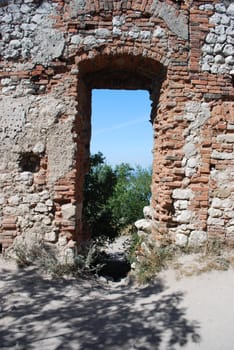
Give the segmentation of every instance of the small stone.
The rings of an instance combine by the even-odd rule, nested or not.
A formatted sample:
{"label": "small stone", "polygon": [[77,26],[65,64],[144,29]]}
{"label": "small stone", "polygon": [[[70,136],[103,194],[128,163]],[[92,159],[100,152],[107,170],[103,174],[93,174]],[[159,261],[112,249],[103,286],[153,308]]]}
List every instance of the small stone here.
{"label": "small stone", "polygon": [[45,241],[50,242],[56,242],[57,240],[57,236],[55,232],[53,231],[51,232],[46,232],[44,238]]}
{"label": "small stone", "polygon": [[185,247],[187,245],[188,241],[188,237],[186,235],[179,233],[178,232],[175,236],[175,244],[180,247]]}
{"label": "small stone", "polygon": [[224,35],[226,32],[226,27],[224,25],[220,24],[221,25],[216,26],[214,30],[217,35],[219,36],[220,35]]}
{"label": "small stone", "polygon": [[221,24],[226,25],[226,26],[230,24],[230,17],[228,17],[228,16],[224,14],[223,16],[222,14],[221,23]]}
{"label": "small stone", "polygon": [[62,215],[64,220],[73,220],[75,219],[76,211],[76,206],[70,203],[66,204],[65,204],[61,206]]}
{"label": "small stone", "polygon": [[120,36],[122,33],[121,29],[114,27],[113,30],[113,35],[116,36]]}
{"label": "small stone", "polygon": [[82,39],[83,38],[79,35],[73,35],[71,38],[71,44],[79,45],[81,43]]}
{"label": "small stone", "polygon": [[212,207],[215,208],[221,208],[222,206],[222,202],[220,198],[214,198],[212,201]]}
{"label": "small stone", "polygon": [[183,210],[180,215],[177,216],[176,219],[177,222],[185,224],[188,223],[190,223],[190,221],[192,217],[192,212],[189,210]]}
{"label": "small stone", "polygon": [[223,51],[224,56],[234,56],[234,46],[230,44],[228,44],[224,46]]}
{"label": "small stone", "polygon": [[28,184],[32,184],[33,180],[33,174],[30,172],[22,172],[19,177],[18,180],[21,181],[27,182]]}
{"label": "small stone", "polygon": [[97,45],[97,41],[95,37],[90,35],[86,37],[85,38],[83,42],[85,46],[92,47]]}
{"label": "small stone", "polygon": [[188,159],[197,154],[197,149],[194,143],[193,142],[189,142],[185,144],[183,148],[184,153],[186,158],[188,158]]}
{"label": "small stone", "polygon": [[64,253],[64,262],[65,264],[72,265],[74,262],[75,257],[74,250],[71,248],[67,248]]}
{"label": "small stone", "polygon": [[227,15],[232,16],[234,17],[234,3],[231,3],[227,9],[226,13]]}
{"label": "small stone", "polygon": [[45,150],[45,144],[41,142],[38,142],[38,144],[37,142],[33,148],[33,151],[34,153],[39,155],[43,153]]}
{"label": "small stone", "polygon": [[219,69],[219,65],[217,64],[213,64],[211,68],[211,73],[216,73],[214,74],[218,73]]}
{"label": "small stone", "polygon": [[50,194],[49,191],[45,190],[40,193],[41,199],[43,201],[45,201],[49,199],[50,198]]}
{"label": "small stone", "polygon": [[211,155],[213,159],[227,160],[231,160],[234,159],[234,155],[233,153],[223,152],[219,152],[215,150],[214,150]]}
{"label": "small stone", "polygon": [[177,210],[183,210],[187,209],[188,205],[188,201],[186,200],[178,200],[174,202],[174,208]]}
{"label": "small stone", "polygon": [[226,12],[226,8],[224,4],[220,3],[216,4],[215,5],[215,9],[217,13],[225,13]]}
{"label": "small stone", "polygon": [[146,206],[143,208],[143,212],[145,219],[150,218],[148,219],[153,219],[154,215],[154,209],[150,206]]}
{"label": "small stone", "polygon": [[12,48],[16,49],[20,47],[21,47],[21,43],[20,40],[11,40],[9,44]]}
{"label": "small stone", "polygon": [[197,230],[198,231],[192,231],[189,238],[189,242],[188,243],[190,247],[199,247],[203,245],[207,240],[207,233],[205,231],[201,231]]}
{"label": "small stone", "polygon": [[97,29],[96,29],[95,33],[98,38],[107,38],[111,36],[111,32],[107,29],[103,28],[99,28]]}
{"label": "small stone", "polygon": [[220,217],[222,215],[222,211],[218,209],[210,208],[208,211],[209,215],[212,217]]}
{"label": "small stone", "polygon": [[202,10],[212,11],[214,8],[212,4],[203,4],[205,5],[201,5],[200,4],[199,9]]}
{"label": "small stone", "polygon": [[220,64],[224,63],[225,61],[224,57],[221,55],[216,55],[215,58],[215,63]]}
{"label": "small stone", "polygon": [[221,44],[222,44],[226,41],[227,37],[226,34],[221,34],[223,35],[219,35],[217,39],[217,42]]}
{"label": "small stone", "polygon": [[173,191],[172,198],[177,199],[186,199],[188,200],[192,198],[193,194],[191,189],[176,189]]}
{"label": "small stone", "polygon": [[21,197],[20,199],[19,195],[15,195],[10,197],[9,196],[8,203],[11,205],[18,205],[20,203]]}
{"label": "small stone", "polygon": [[11,79],[7,78],[3,79],[1,79],[1,85],[6,86],[10,85],[12,81]]}
{"label": "small stone", "polygon": [[51,223],[51,218],[47,216],[45,217],[44,217],[42,221],[44,225],[50,225]]}
{"label": "small stone", "polygon": [[[224,46],[221,44],[217,43],[214,47],[214,54],[222,53],[223,49]],[[224,62],[224,59],[223,60]]]}
{"label": "small stone", "polygon": [[37,13],[40,14],[49,14],[51,10],[51,4],[48,2],[43,1],[39,7],[37,9]]}
{"label": "small stone", "polygon": [[121,16],[114,16],[112,22],[114,27],[115,26],[120,26],[124,24],[125,22],[125,16],[123,15]]}
{"label": "small stone", "polygon": [[214,191],[214,195],[219,198],[224,199],[229,197],[231,193],[231,190],[228,188],[220,188],[222,189],[217,189]]}
{"label": "small stone", "polygon": [[37,23],[35,24],[40,24],[43,20],[43,19],[42,15],[37,14],[32,17],[32,22]]}
{"label": "small stone", "polygon": [[204,44],[202,48],[202,52],[204,52],[204,53],[212,55],[214,50],[213,46],[206,44]]}
{"label": "small stone", "polygon": [[230,134],[232,133],[228,134],[222,134],[217,136],[217,141],[223,143],[229,143],[234,144],[234,134]]}
{"label": "small stone", "polygon": [[231,219],[234,218],[234,210],[227,210],[226,209],[225,214],[226,217]]}
{"label": "small stone", "polygon": [[214,15],[210,17],[210,22],[215,24],[219,24],[221,23],[222,15],[217,13],[214,14]]}
{"label": "small stone", "polygon": [[234,225],[227,228],[227,235],[233,235],[234,233]]}
{"label": "small stone", "polygon": [[190,159],[189,159],[187,164],[190,168],[194,168],[198,166],[199,164],[197,159],[196,158],[192,158]]}
{"label": "small stone", "polygon": [[13,22],[12,21],[12,15],[10,14],[6,14],[6,15],[2,17],[2,22],[9,23]]}
{"label": "small stone", "polygon": [[20,10],[22,13],[26,14],[32,11],[31,10],[31,9],[28,5],[22,4]]}
{"label": "small stone", "polygon": [[136,229],[137,228],[139,230],[144,232],[151,233],[152,226],[151,221],[144,219],[142,219],[135,222]]}
{"label": "small stone", "polygon": [[134,39],[137,39],[139,36],[139,31],[137,30],[132,30],[128,32],[128,35]]}
{"label": "small stone", "polygon": [[48,211],[48,207],[43,203],[38,203],[34,209],[35,212],[43,213],[47,213]]}
{"label": "small stone", "polygon": [[224,226],[224,220],[222,219],[217,218],[209,217],[207,221],[208,226],[209,225],[218,226]]}
{"label": "small stone", "polygon": [[60,238],[59,236],[58,243],[57,242],[58,246],[62,246],[60,247],[65,246],[67,245],[67,238],[65,236],[61,236]]}
{"label": "small stone", "polygon": [[52,208],[53,206],[53,201],[50,199],[49,198],[46,202],[46,206]]}
{"label": "small stone", "polygon": [[5,198],[3,194],[1,192],[0,197],[0,205],[3,205],[5,201]]}
{"label": "small stone", "polygon": [[208,63],[204,63],[203,65],[202,63],[202,71],[210,71],[210,65]]}
{"label": "small stone", "polygon": [[214,62],[214,58],[213,53],[214,49],[212,52],[212,55],[205,55],[205,57],[203,59],[204,63],[213,63]]}
{"label": "small stone", "polygon": [[149,31],[142,31],[140,32],[140,36],[143,40],[146,39],[150,39],[151,35],[151,32]]}
{"label": "small stone", "polygon": [[189,178],[190,178],[197,173],[197,170],[194,168],[189,168],[189,167],[185,169],[185,176]]}
{"label": "small stone", "polygon": [[153,37],[161,38],[165,36],[165,30],[159,26],[157,26],[153,33]]}

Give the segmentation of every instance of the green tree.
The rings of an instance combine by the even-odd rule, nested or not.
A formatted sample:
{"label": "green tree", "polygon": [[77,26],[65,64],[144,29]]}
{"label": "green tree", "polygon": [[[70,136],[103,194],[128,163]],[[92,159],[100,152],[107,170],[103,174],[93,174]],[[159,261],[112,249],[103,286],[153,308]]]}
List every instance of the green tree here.
{"label": "green tree", "polygon": [[108,200],[112,195],[114,191],[114,187],[117,181],[115,172],[111,167],[105,163],[105,158],[101,152],[100,152],[90,157],[90,172],[85,176],[84,195],[83,210],[84,224],[88,226],[88,230],[92,238],[95,239],[103,238],[110,239],[114,238],[118,234],[117,229],[115,226],[111,209],[108,204]]}
{"label": "green tree", "polygon": [[83,215],[85,223],[88,227],[90,234],[93,239],[110,239],[114,238],[126,227],[134,224],[135,221],[142,217],[142,211],[144,206],[148,204],[150,199],[151,169],[145,169],[140,166],[132,167],[126,162],[116,166],[113,170],[110,165],[106,164],[104,155],[100,153],[91,156],[90,161],[90,172],[85,176],[84,196]]}
{"label": "green tree", "polygon": [[151,179],[151,169],[145,169],[140,166],[136,166],[136,169],[132,168],[129,164],[121,164],[115,168],[116,173],[117,177],[117,182],[115,186],[113,195],[109,198],[109,204],[112,210],[113,216],[116,221],[118,221],[119,225],[123,228],[129,225],[133,225],[135,221],[142,217],[143,213],[143,207],[149,203],[151,193],[150,189]]}

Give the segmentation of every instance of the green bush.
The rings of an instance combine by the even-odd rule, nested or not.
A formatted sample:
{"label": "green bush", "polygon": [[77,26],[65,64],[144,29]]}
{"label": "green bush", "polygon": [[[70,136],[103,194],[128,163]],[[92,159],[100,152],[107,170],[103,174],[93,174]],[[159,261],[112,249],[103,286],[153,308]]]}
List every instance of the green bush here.
{"label": "green bush", "polygon": [[92,239],[99,240],[110,240],[116,237],[123,230],[127,227],[134,224],[135,221],[142,217],[142,213],[143,207],[149,203],[150,195],[151,173],[151,169],[144,169],[138,165],[135,169],[128,164],[124,163],[118,165],[113,169],[110,165],[106,164],[104,156],[100,152],[90,157],[90,170],[85,178],[83,215],[85,223],[88,227]]}

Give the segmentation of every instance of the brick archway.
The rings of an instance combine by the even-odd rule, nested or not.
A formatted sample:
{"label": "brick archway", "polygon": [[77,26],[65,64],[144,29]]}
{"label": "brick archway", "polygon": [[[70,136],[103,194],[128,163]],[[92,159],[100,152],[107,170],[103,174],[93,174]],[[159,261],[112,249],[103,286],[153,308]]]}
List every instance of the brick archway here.
{"label": "brick archway", "polygon": [[159,62],[150,58],[139,55],[126,54],[108,55],[98,55],[92,59],[86,59],[78,63],[78,108],[76,128],[78,144],[77,151],[77,183],[76,190],[77,208],[76,240],[81,240],[84,234],[82,227],[82,219],[83,185],[84,176],[88,171],[89,165],[91,130],[91,101],[92,89],[106,89],[145,90],[149,92],[152,103],[152,108],[150,118],[153,125],[156,116],[161,87],[166,78],[166,68]]}

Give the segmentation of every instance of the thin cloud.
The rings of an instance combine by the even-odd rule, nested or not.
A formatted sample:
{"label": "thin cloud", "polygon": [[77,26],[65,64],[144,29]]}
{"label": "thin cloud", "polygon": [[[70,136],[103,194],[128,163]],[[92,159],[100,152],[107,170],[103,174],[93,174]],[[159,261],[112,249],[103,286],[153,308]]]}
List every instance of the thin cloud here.
{"label": "thin cloud", "polygon": [[99,135],[105,133],[109,133],[113,131],[129,127],[130,126],[140,124],[144,122],[148,122],[148,120],[144,118],[138,118],[124,123],[120,123],[112,126],[112,127],[100,129],[95,131],[93,134],[95,137],[95,135]]}

